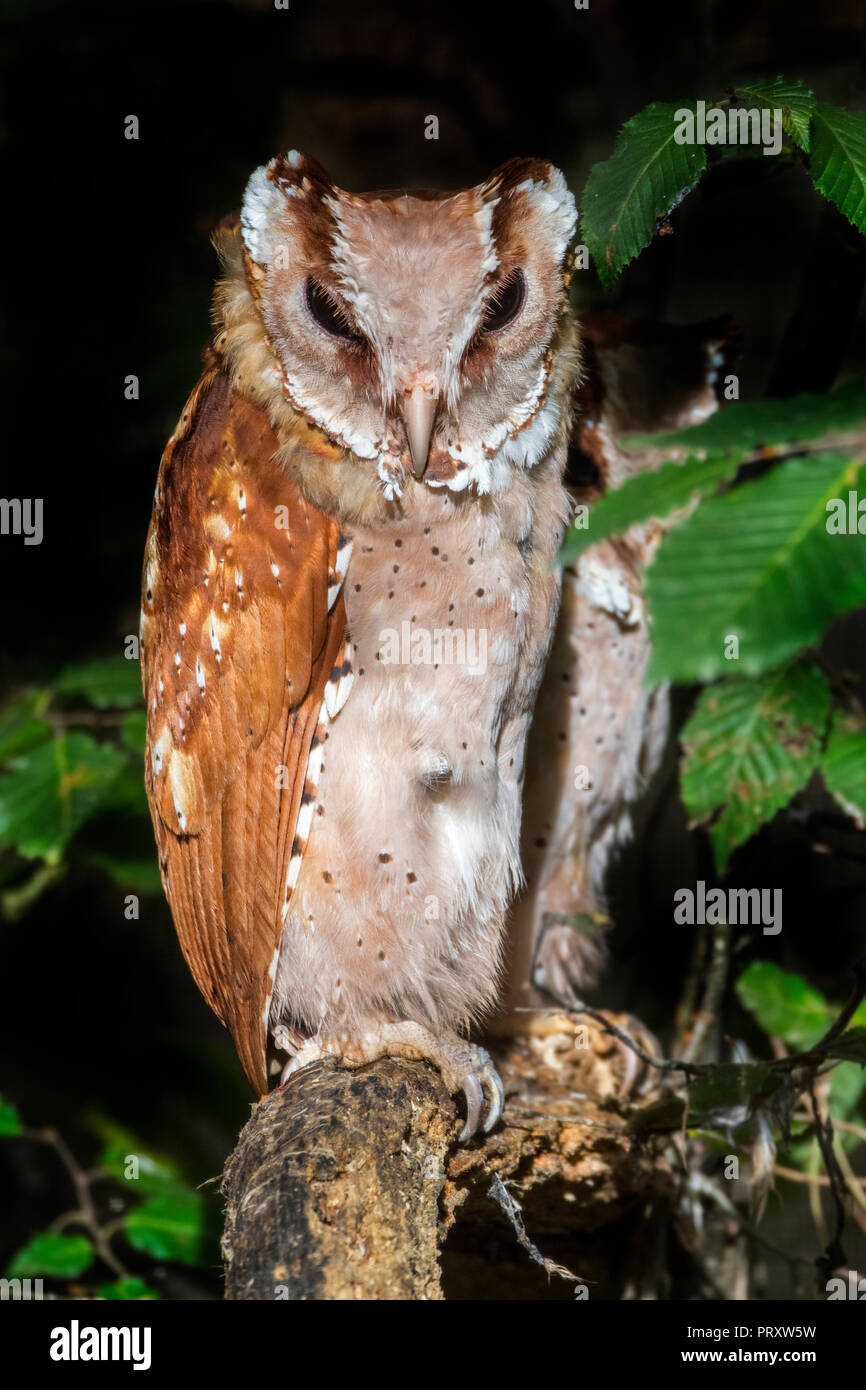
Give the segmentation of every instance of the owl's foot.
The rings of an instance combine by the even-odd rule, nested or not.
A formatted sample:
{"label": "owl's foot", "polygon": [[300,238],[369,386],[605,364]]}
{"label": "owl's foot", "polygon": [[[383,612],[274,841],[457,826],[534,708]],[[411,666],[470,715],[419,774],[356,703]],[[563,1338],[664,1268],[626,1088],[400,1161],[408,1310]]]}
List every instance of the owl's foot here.
{"label": "owl's foot", "polygon": [[379,1025],[370,1031],[357,1034],[316,1035],[297,1049],[282,1071],[281,1085],[303,1068],[325,1057],[334,1057],[351,1065],[362,1065],[387,1056],[429,1061],[436,1066],[451,1093],[462,1091],[466,1099],[467,1117],[457,1142],[463,1143],[475,1135],[480,1126],[486,1097],[487,1110],[482,1129],[487,1134],[499,1120],[504,1106],[504,1092],[501,1080],[488,1053],[480,1047],[437,1036],[420,1025],[408,1022]]}
{"label": "owl's foot", "polygon": [[598,912],[573,914],[545,913],[532,964],[532,984],[556,998],[559,1004],[567,1006],[582,997],[583,992],[594,984],[604,964],[606,952],[603,936],[611,921]]}

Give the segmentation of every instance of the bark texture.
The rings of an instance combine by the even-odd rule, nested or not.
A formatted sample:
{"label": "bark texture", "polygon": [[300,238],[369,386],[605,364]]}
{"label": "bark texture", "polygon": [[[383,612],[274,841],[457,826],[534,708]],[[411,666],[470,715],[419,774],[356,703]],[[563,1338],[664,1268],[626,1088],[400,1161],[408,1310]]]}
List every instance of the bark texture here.
{"label": "bark texture", "polygon": [[535,1022],[532,1035],[493,1045],[508,1097],[503,1121],[491,1135],[458,1147],[459,1113],[435,1069],[422,1062],[387,1059],[355,1071],[325,1060],[303,1071],[256,1107],[225,1169],[226,1224],[223,1242],[227,1300],[396,1300],[514,1298],[572,1298],[581,1282],[597,1293],[621,1296],[649,1209],[674,1190],[673,1173],[660,1144],[627,1131],[626,1115],[649,1098],[656,1080],[641,1073],[632,1055],[597,1029],[578,1034],[573,1021],[557,1015]]}

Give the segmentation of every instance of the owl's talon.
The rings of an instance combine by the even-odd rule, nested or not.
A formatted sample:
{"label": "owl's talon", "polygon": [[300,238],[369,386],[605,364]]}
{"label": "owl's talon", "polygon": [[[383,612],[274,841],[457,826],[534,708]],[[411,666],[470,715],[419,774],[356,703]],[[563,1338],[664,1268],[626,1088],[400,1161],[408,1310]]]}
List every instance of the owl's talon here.
{"label": "owl's talon", "polygon": [[327,1045],[321,1045],[311,1038],[290,1057],[288,1062],[283,1067],[280,1078],[280,1086],[284,1085],[291,1077],[306,1067],[317,1061],[333,1056],[340,1056],[337,1052],[328,1049]]}
{"label": "owl's talon", "polygon": [[495,1126],[501,1117],[505,1103],[505,1094],[503,1085],[497,1071],[491,1066],[486,1077],[490,1091],[490,1103],[487,1117],[483,1127],[483,1133],[488,1134]]}
{"label": "owl's talon", "polygon": [[[457,1141],[464,1144],[479,1131],[488,1134],[501,1118],[505,1100],[504,1089],[491,1058],[483,1048],[464,1043],[455,1038],[444,1038],[415,1023],[405,1021],[379,1025],[376,1029],[350,1036],[341,1035],[338,1043],[333,1036],[318,1036],[307,1039],[297,1049],[283,1068],[281,1085],[303,1068],[322,1058],[334,1056],[345,1065],[364,1065],[384,1056],[404,1057],[429,1061],[440,1071],[444,1082],[452,1094],[462,1091],[466,1100],[467,1116]],[[285,1044],[288,1038],[278,1025],[272,1036]],[[486,1101],[486,1115],[482,1124]]]}
{"label": "owl's talon", "polygon": [[470,1074],[464,1078],[462,1085],[463,1093],[466,1099],[467,1115],[465,1123],[458,1138],[459,1143],[466,1142],[475,1135],[479,1127],[484,1099],[484,1094],[479,1077],[475,1074]]}

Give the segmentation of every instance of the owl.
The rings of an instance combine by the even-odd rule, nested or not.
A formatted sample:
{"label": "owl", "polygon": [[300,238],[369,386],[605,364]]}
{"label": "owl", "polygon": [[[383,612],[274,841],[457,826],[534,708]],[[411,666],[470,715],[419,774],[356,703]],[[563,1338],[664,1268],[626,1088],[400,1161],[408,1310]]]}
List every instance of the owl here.
{"label": "owl", "polygon": [[216,236],[223,269],[204,369],[162,456],[144,562],[141,643],[148,730],[145,775],[164,886],[184,955],[206,1000],[231,1032],[247,1077],[258,1093],[324,1055],[359,1065],[383,1055],[428,1058],[467,1105],[462,1139],[496,1124],[503,1088],[487,1053],[467,1039],[501,992],[507,911],[522,880],[520,836],[526,735],[554,630],[561,587],[555,564],[571,505],[563,478],[579,359],[578,332],[566,297],[577,209],[561,173],[540,159],[512,159],[476,187],[454,193],[345,192],[313,160],[293,150],[252,174],[239,216]]}
{"label": "owl", "polygon": [[[661,762],[669,730],[668,687],[648,688],[645,678],[651,651],[650,628],[644,597],[644,574],[663,534],[664,524],[655,520],[592,546],[564,570],[561,602],[552,649],[537,700],[528,744],[522,827],[523,890],[509,912],[510,966],[499,1013],[489,1031],[504,1033],[528,1031],[527,1011],[554,998],[568,1003],[595,982],[604,961],[604,931],[609,925],[607,900],[615,882],[619,853],[634,834],[636,809]],[[631,433],[674,430],[701,422],[717,409],[716,381],[735,339],[727,318],[686,325],[644,322],[609,313],[581,314],[581,370],[565,484],[576,507],[587,513],[590,536],[593,504],[606,490],[685,452],[648,446],[624,448],[623,439]]]}

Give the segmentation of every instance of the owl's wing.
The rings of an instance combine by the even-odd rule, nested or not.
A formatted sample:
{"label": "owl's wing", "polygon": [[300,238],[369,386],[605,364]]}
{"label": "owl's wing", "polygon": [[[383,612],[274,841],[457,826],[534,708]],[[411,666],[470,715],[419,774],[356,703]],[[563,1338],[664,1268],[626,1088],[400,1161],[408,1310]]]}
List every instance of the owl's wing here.
{"label": "owl's wing", "polygon": [[145,558],[142,605],[142,665],[148,729],[145,777],[163,879],[184,955],[207,1002],[231,1031],[245,1072],[260,1094],[266,1090],[267,1019],[281,934],[282,914],[308,830],[321,753],[310,757],[317,731],[349,693],[344,604],[340,590],[350,547],[334,522],[303,500],[273,456],[279,444],[265,414],[235,391],[218,361],[212,360],[198,383],[162,458]]}

